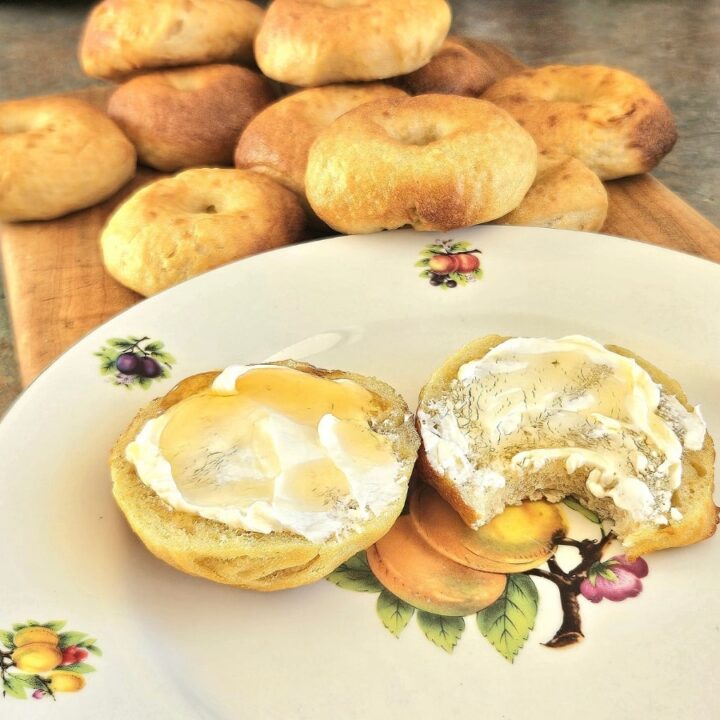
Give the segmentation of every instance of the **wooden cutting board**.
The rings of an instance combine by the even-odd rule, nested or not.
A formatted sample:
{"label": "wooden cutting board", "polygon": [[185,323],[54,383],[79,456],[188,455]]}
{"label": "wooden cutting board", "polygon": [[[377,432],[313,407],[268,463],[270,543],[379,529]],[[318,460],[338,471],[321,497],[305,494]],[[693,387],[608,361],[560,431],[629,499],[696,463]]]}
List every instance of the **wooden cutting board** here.
{"label": "wooden cutting board", "polygon": [[[140,296],[122,287],[105,273],[101,264],[98,237],[105,220],[117,204],[137,187],[157,177],[158,173],[141,168],[133,181],[114,197],[99,205],[58,220],[0,226],[0,249],[22,383],[25,387],[51,362],[78,339],[110,317],[139,301]],[[652,177],[644,175],[606,183],[610,199],[610,209],[604,232],[691,253],[720,262],[720,231],[713,225]],[[487,60],[500,76],[513,72],[523,67],[522,63],[491,43],[474,40],[461,41]],[[103,107],[110,89],[99,88],[73,93]]]}

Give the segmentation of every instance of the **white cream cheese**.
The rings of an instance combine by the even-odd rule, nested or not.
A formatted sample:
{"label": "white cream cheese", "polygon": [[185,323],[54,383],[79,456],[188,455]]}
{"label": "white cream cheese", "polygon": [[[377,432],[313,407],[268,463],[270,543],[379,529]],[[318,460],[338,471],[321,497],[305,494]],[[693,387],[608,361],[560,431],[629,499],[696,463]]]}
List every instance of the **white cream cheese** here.
{"label": "white cream cheese", "polygon": [[698,407],[691,414],[675,397],[666,393],[634,360],[612,352],[584,336],[569,336],[555,340],[543,338],[513,338],[490,350],[484,357],[461,366],[447,396],[419,410],[422,439],[430,463],[435,470],[451,476],[466,499],[481,516],[478,526],[501,510],[509,482],[541,469],[548,461],[561,461],[568,475],[585,469],[587,490],[597,498],[609,498],[635,520],[664,524],[682,517],[671,505],[672,493],[681,483],[683,450],[697,450],[703,446],[706,428]]}
{"label": "white cream cheese", "polygon": [[376,397],[359,385],[346,379],[330,380],[282,366],[260,365],[256,366],[231,366],[218,375],[209,390],[181,401],[159,417],[149,420],[126,450],[126,458],[134,464],[139,478],[171,507],[234,527],[261,533],[289,531],[317,543],[350,532],[397,500],[406,488],[389,440],[370,428],[368,411]]}

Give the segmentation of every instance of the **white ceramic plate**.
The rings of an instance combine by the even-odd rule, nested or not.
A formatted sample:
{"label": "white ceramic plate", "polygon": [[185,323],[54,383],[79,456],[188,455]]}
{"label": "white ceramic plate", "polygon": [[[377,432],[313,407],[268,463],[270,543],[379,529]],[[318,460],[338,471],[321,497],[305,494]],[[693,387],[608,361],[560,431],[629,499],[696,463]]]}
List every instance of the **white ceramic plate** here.
{"label": "white ceramic plate", "polygon": [[[579,600],[585,642],[561,650],[544,647],[562,620],[556,586],[534,577],[540,604],[532,632],[512,665],[493,648],[470,615],[452,654],[426,639],[416,614],[396,639],[374,611],[378,593],[352,592],[325,581],[297,590],[268,594],[246,592],[183,575],[153,558],[130,532],[111,498],[107,459],[109,447],[139,407],[186,375],[231,364],[290,357],[378,376],[400,389],[412,407],[423,380],[448,354],[471,339],[489,333],[558,336],[575,332],[630,347],[680,380],[692,401],[701,402],[711,434],[720,439],[720,268],[708,262],[634,242],[599,235],[520,228],[485,227],[441,237],[404,231],[319,241],[249,259],[202,276],[136,306],[87,336],[37,379],[0,424],[0,578],[0,626],[64,619],[62,645],[95,644],[103,656],[71,651],[64,657],[94,666],[82,691],[32,699],[0,698],[1,718],[439,718],[678,718],[711,717],[720,657],[719,540],[651,557],[641,593],[622,602]],[[104,359],[96,355],[114,337],[163,341],[172,376],[123,387],[116,375],[98,372],[119,350],[109,347]],[[417,265],[423,248],[437,240],[452,239],[479,250],[484,276],[452,288],[431,286]],[[425,630],[448,648],[458,631],[457,620],[440,629],[425,617]],[[36,630],[18,637],[51,646],[41,657],[53,657],[54,634]],[[30,694],[39,681],[11,681],[15,694]],[[598,533],[592,523],[577,526],[576,532]]]}

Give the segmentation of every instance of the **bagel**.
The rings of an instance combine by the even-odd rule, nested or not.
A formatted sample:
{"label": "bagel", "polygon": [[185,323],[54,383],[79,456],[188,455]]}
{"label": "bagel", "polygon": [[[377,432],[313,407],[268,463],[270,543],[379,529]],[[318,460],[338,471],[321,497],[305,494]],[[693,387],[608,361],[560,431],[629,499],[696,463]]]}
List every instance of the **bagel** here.
{"label": "bagel", "polygon": [[119,206],[103,229],[100,240],[104,265],[109,274],[122,284],[145,296],[151,295],[184,280],[234,260],[289,244],[299,239],[303,230],[304,213],[294,194],[263,175],[235,169],[199,168],[184,171],[172,177],[158,180],[144,187]]}
{"label": "bagel", "polygon": [[162,171],[171,171],[201,165],[232,165],[234,147],[240,134],[251,118],[274,100],[274,93],[268,81],[260,75],[242,67],[230,65],[210,65],[148,73],[132,79],[118,88],[110,98],[108,112],[135,145],[141,162]]}
{"label": "bagel", "polygon": [[[110,460],[114,498],[132,528],[152,553],[179,570],[225,584],[265,591],[294,587],[321,579],[357,552],[368,547],[388,531],[402,509],[419,442],[406,404],[390,386],[374,378],[338,371],[323,370],[304,363],[284,361],[273,365],[298,371],[315,379],[351,382],[370,393],[371,405],[365,410],[369,426],[391,449],[397,468],[390,493],[385,487],[382,503],[373,500],[372,511],[365,512],[343,531],[322,539],[311,539],[290,529],[272,529],[268,532],[252,531],[191,512],[192,508],[173,509],[166,491],[161,498],[145,476],[152,477],[148,471],[142,472],[141,453],[128,448],[148,422],[166,413],[186,401],[208,396],[217,372],[195,375],[184,380],[165,396],[154,401],[139,412],[113,448]],[[365,501],[372,498],[372,483],[378,483],[377,472],[372,478],[366,472]],[[317,407],[324,399],[316,392],[310,396],[309,408]],[[270,400],[278,401],[278,385],[272,386]],[[342,416],[340,411],[333,409],[332,414]],[[368,470],[378,470],[371,465]]]}
{"label": "bagel", "polygon": [[423,66],[411,73],[394,79],[394,83],[412,95],[432,93],[460,95],[471,97],[479,97],[497,78],[496,73],[486,61],[459,43],[448,39],[443,44],[427,65]]}
{"label": "bagel", "polygon": [[240,137],[235,153],[235,166],[267,175],[294,192],[307,204],[305,193],[305,176],[309,148],[322,130],[346,112],[364,103],[383,98],[396,98],[407,97],[403,90],[379,83],[350,85],[331,85],[303,90],[287,96],[266,108],[252,119]]}
{"label": "bagel", "polygon": [[587,231],[600,231],[607,217],[608,203],[607,191],[597,175],[575,158],[543,150],[538,156],[538,172],[532,186],[518,207],[494,222],[498,224],[556,228]]}
{"label": "bagel", "polygon": [[173,66],[202,64],[228,61],[250,63],[253,59],[252,44],[263,15],[261,8],[246,0],[136,0],[102,0],[90,13],[83,32],[79,49],[80,64],[87,75],[101,79],[120,80],[143,70]]}
{"label": "bagel", "polygon": [[81,100],[57,97],[16,100],[0,103],[0,221],[48,220],[91,206],[109,197],[134,176],[136,164],[136,155],[133,146],[113,121],[98,109]]}
{"label": "bagel", "polygon": [[643,173],[652,170],[673,147],[677,138],[677,129],[672,113],[662,98],[641,79],[623,70],[593,65],[578,66],[552,65],[518,73],[501,79],[485,91],[483,97],[505,109],[534,137],[540,148],[557,151],[577,158],[604,180]]}
{"label": "bagel", "polygon": [[447,35],[451,19],[451,10],[446,0],[375,0],[369,3],[358,0],[274,0],[268,8],[255,41],[256,62],[264,74],[280,82],[301,86],[311,86],[350,81],[376,80],[409,73],[428,63]]}
{"label": "bagel", "polygon": [[583,336],[570,336],[556,341],[543,338],[512,338],[490,335],[471,342],[446,360],[421,391],[416,423],[423,443],[419,457],[419,474],[449,502],[469,526],[478,529],[507,506],[544,497],[555,502],[571,494],[604,519],[613,520],[615,532],[630,557],[700,541],[715,533],[718,513],[713,501],[715,451],[712,441],[698,412],[691,406],[678,382],[629,350],[615,346],[603,346]]}
{"label": "bagel", "polygon": [[363,105],[343,115],[320,134],[310,149],[306,177],[306,193],[313,211],[332,228],[345,233],[367,233],[409,225],[418,230],[448,230],[493,220],[516,208],[534,181],[538,153],[534,141],[506,112],[485,101],[463,97],[430,94],[408,98],[380,100]]}

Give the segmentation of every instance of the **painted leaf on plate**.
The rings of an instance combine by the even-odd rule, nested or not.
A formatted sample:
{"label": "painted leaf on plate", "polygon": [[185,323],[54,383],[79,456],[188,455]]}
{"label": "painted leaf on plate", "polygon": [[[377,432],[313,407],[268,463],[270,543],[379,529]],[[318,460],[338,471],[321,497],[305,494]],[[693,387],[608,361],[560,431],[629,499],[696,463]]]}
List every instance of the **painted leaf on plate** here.
{"label": "painted leaf on plate", "polygon": [[596,524],[601,524],[601,520],[596,513],[582,505],[577,499],[571,496],[568,496],[561,501],[567,506],[584,516],[587,519]]}
{"label": "painted leaf on plate", "polygon": [[361,551],[341,565],[328,575],[326,579],[338,586],[344,589],[362,592],[379,592],[383,590],[382,586],[375,577],[369,567],[365,551]]}
{"label": "painted leaf on plate", "polygon": [[88,637],[86,633],[73,631],[69,632],[63,632],[59,634],[59,646],[63,649],[73,645],[76,645],[85,638]]}
{"label": "painted leaf on plate", "polygon": [[383,589],[378,598],[376,607],[377,613],[383,624],[395,637],[399,637],[401,633],[407,625],[415,612],[415,608],[411,605],[398,598],[387,590]]}
{"label": "painted leaf on plate", "polygon": [[26,688],[25,684],[12,675],[6,674],[3,680],[3,694],[19,699],[26,699]]}
{"label": "painted leaf on plate", "polygon": [[506,587],[499,599],[487,608],[477,613],[477,623],[481,632],[501,655],[511,662],[525,643],[534,625],[538,607],[538,591],[531,577],[521,574],[508,575]]}
{"label": "painted leaf on plate", "polygon": [[436,645],[447,652],[452,653],[465,628],[465,622],[463,617],[456,617],[442,616],[419,610],[417,614],[418,624],[427,638]]}

